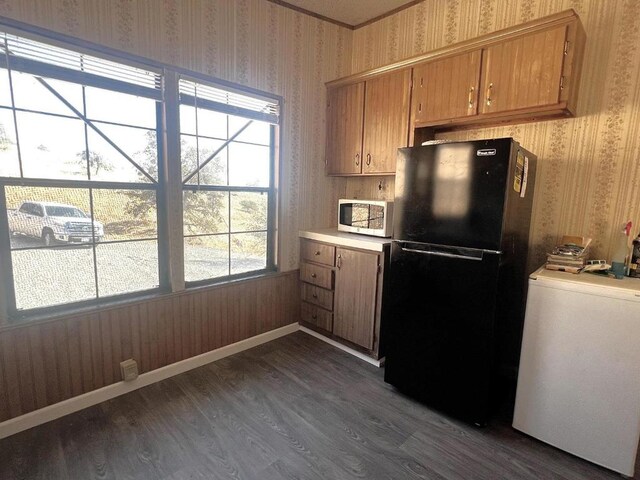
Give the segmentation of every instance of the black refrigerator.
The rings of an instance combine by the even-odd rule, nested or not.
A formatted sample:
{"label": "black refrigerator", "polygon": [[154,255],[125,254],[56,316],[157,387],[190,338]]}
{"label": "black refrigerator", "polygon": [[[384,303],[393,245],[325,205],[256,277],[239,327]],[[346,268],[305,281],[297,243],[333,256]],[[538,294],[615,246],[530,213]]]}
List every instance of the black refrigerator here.
{"label": "black refrigerator", "polygon": [[520,349],[527,281],[527,254],[536,166],[536,157],[511,138],[445,143],[398,149],[394,213],[394,226],[389,277],[385,292],[385,318],[384,333],[386,349],[385,380],[401,391],[454,416],[479,425],[485,425],[497,399],[499,377],[516,377]]}

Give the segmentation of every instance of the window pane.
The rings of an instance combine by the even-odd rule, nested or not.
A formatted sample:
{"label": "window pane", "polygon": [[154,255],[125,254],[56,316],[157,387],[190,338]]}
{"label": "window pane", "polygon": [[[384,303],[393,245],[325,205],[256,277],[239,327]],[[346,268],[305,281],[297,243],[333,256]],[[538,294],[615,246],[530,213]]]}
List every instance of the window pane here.
{"label": "window pane", "polygon": [[159,284],[158,267],[158,246],[156,240],[150,240],[96,245],[96,252],[99,296],[102,297],[128,293],[156,288]]}
{"label": "window pane", "polygon": [[271,124],[255,120],[252,120],[241,117],[229,116],[229,135],[231,136],[250,121],[251,121],[250,125],[234,140],[239,141],[253,143],[263,145],[270,145],[270,132]]}
{"label": "window pane", "polygon": [[59,247],[34,250],[12,251],[13,272],[16,296],[16,305],[19,310],[63,304],[92,299],[96,297],[94,274],[93,252],[91,246],[76,245],[69,247]]}
{"label": "window pane", "polygon": [[12,105],[10,93],[9,76],[8,69],[7,71],[3,62],[0,71],[0,105],[5,106],[11,107]]}
{"label": "window pane", "polygon": [[[89,155],[91,175],[92,180],[149,183],[149,179],[112,145],[90,128],[88,133],[90,156]],[[96,122],[96,127],[104,134],[119,148],[150,175],[157,180],[157,146],[155,130],[146,130],[135,128],[110,125]]]}
{"label": "window pane", "polygon": [[240,192],[235,192],[231,194],[231,231],[235,232],[263,230],[267,230],[267,217],[268,197],[267,193]]}
{"label": "window pane", "polygon": [[151,128],[156,128],[156,101],[148,98],[102,89],[91,87],[85,87],[87,108],[87,117],[90,119]]}
{"label": "window pane", "polygon": [[[47,243],[88,243],[92,242],[90,212],[89,189],[32,187],[6,187],[5,192],[7,201],[9,230],[12,234],[11,242],[12,248],[20,248],[38,246],[45,243],[47,233],[51,234]],[[44,216],[35,215],[16,210],[25,202],[29,202],[37,206]]]}
{"label": "window pane", "polygon": [[180,134],[187,134],[196,135],[196,109],[191,106],[181,104],[179,108],[180,122]]}
{"label": "window pane", "polygon": [[[12,71],[11,74],[15,104],[15,107],[43,112],[54,113],[71,116],[75,116],[72,110],[62,101],[58,98],[32,75],[27,73]],[[78,84],[45,78],[44,81],[77,110],[83,112],[82,86]]]}
{"label": "window pane", "polygon": [[[181,137],[181,155],[183,179],[195,171],[198,165],[202,165],[224,142],[219,140],[214,140],[199,138],[196,143],[196,137],[183,135]],[[227,181],[227,160],[226,155],[227,149],[225,148],[216,155],[213,159],[200,169],[199,175],[195,175],[186,183],[194,185],[226,185]]]}
{"label": "window pane", "polygon": [[104,237],[100,240],[105,241],[144,239],[157,238],[157,225],[156,192],[152,190],[125,190],[93,189],[94,216],[99,230],[104,232]]}
{"label": "window pane", "polygon": [[[219,139],[227,139],[227,115],[225,114],[198,107],[197,112],[197,134],[200,136],[213,137]],[[180,105],[180,133],[187,134],[196,135],[196,108],[188,105]]]}
{"label": "window pane", "polygon": [[184,229],[184,235],[223,233],[229,231],[229,193],[225,192],[191,191],[185,191],[183,195]]}
{"label": "window pane", "polygon": [[231,274],[237,274],[266,268],[267,237],[267,233],[244,233],[242,234],[231,234]]}
{"label": "window pane", "polygon": [[265,146],[258,146],[232,142],[229,146],[229,184],[235,186],[258,186],[269,187],[270,148]]}
{"label": "window pane", "polygon": [[208,109],[198,108],[198,135],[205,136],[221,139],[227,139],[227,115],[222,113],[209,110]]}
{"label": "window pane", "polygon": [[16,177],[20,176],[19,164],[13,115],[12,110],[0,109],[0,176]]}
{"label": "window pane", "polygon": [[228,235],[213,235],[209,236],[191,237],[184,238],[184,247],[185,281],[190,282],[221,277],[229,275],[229,239]]}
{"label": "window pane", "polygon": [[17,112],[17,121],[24,176],[33,178],[70,179],[87,179],[86,164],[83,158],[85,147],[84,123],[80,120],[61,118],[48,115],[23,112]]}

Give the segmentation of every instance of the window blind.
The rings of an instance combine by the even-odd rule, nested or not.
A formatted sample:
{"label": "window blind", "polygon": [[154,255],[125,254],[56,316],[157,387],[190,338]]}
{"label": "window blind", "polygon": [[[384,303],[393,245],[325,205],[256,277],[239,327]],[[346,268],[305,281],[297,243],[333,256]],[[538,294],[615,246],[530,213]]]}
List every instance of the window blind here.
{"label": "window blind", "polygon": [[250,96],[238,90],[230,89],[226,87],[200,83],[182,77],[179,81],[179,88],[180,102],[184,104],[206,108],[226,113],[276,124],[279,122],[280,106],[277,100],[271,98],[252,95]]}
{"label": "window blind", "polygon": [[161,99],[162,78],[160,73],[118,62],[113,62],[106,59],[80,52],[40,42],[3,31],[0,35],[0,59],[4,66],[17,70],[67,81],[101,87],[101,79],[104,84],[110,88],[120,85],[117,90]]}

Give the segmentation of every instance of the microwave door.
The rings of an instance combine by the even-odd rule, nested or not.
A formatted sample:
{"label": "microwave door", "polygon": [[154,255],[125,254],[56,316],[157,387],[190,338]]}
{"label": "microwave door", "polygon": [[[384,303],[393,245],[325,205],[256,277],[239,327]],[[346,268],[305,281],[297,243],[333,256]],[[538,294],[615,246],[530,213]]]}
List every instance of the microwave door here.
{"label": "microwave door", "polygon": [[350,232],[381,236],[387,236],[387,231],[386,225],[387,223],[388,207],[370,202],[365,201],[359,202],[344,202],[340,203],[339,212],[339,229]]}
{"label": "microwave door", "polygon": [[376,217],[380,220],[383,216],[383,207],[376,206],[364,203],[346,203],[341,205],[340,219],[340,223],[347,226],[363,228],[380,228],[373,225],[376,223]]}

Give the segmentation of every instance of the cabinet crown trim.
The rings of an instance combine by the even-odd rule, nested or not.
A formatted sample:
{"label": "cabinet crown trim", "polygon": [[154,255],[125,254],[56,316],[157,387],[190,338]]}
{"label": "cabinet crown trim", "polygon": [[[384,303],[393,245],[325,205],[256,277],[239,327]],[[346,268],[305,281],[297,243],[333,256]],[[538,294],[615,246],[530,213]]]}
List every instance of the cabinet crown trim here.
{"label": "cabinet crown trim", "polygon": [[445,58],[478,49],[484,48],[490,45],[551,28],[557,26],[570,24],[575,21],[580,22],[578,14],[572,8],[564,11],[507,28],[434,50],[386,65],[330,81],[325,84],[327,88],[338,87],[371,79],[395,71],[433,60]]}

